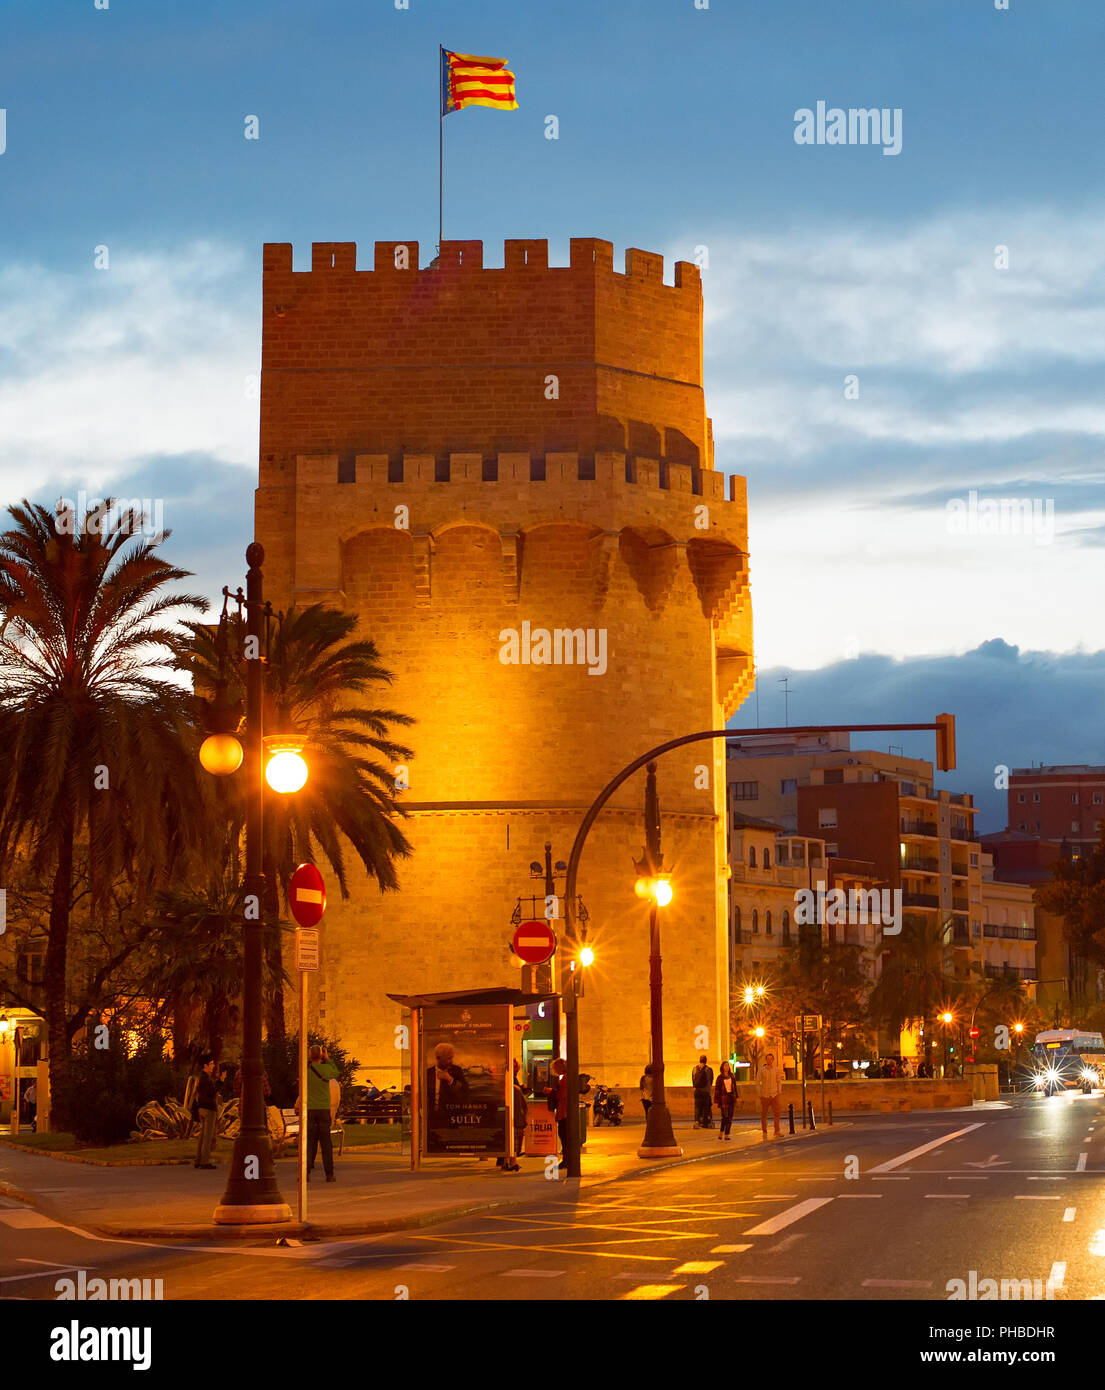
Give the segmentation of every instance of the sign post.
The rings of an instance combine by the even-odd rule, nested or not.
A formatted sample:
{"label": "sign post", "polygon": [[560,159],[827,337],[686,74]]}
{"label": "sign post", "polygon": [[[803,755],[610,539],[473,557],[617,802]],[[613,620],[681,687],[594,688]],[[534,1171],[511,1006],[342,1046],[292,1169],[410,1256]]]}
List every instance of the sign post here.
{"label": "sign post", "polygon": [[296,968],[300,977],[299,1002],[299,1126],[298,1170],[299,1222],[305,1224],[307,1215],[307,1031],[308,973],[320,969],[320,935],[317,925],[325,912],[326,898],[324,881],[314,864],[304,863],[297,867],[289,883],[289,902],[293,916],[299,925],[295,933]]}

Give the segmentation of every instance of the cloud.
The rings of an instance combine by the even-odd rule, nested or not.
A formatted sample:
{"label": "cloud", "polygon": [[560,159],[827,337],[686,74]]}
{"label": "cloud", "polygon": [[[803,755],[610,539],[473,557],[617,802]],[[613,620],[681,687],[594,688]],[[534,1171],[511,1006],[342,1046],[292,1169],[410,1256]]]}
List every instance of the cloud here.
{"label": "cloud", "polygon": [[[714,421],[717,468],[748,477],[751,585],[758,659],[771,665],[832,663],[848,645],[904,656],[971,649],[996,629],[1029,649],[1105,646],[1105,614],[1070,597],[1095,591],[1098,538],[1105,514],[1105,245],[1099,235],[1100,209],[998,209],[947,213],[913,227],[869,223],[783,230],[777,238],[708,236],[709,267],[704,273],[707,404]],[[974,490],[982,496],[1054,499],[1054,534],[1038,545],[1033,537],[951,534],[945,504]],[[997,246],[1009,247],[1009,269],[995,269]],[[844,396],[848,376],[858,378],[858,400]]]}
{"label": "cloud", "polygon": [[259,371],[259,268],[234,247],[201,241],[176,252],[128,253],[125,246],[110,247],[110,269],[64,273],[37,265],[13,264],[0,272],[0,416],[5,421],[0,446],[0,493],[8,498],[26,492],[28,475],[36,487],[59,488],[64,484],[98,489],[154,457],[198,453],[244,468],[256,466],[258,408],[247,387],[247,378]]}
{"label": "cloud", "polygon": [[[1045,651],[1025,651],[997,636],[958,656],[933,656],[897,661],[882,655],[865,654],[815,670],[774,667],[758,673],[760,725],[770,727],[784,723],[783,676],[789,681],[789,724],[931,722],[936,713],[947,711],[957,715],[957,772],[937,775],[937,785],[972,793],[980,810],[978,829],[985,831],[1005,828],[1006,796],[994,786],[997,767],[1105,762],[1105,707],[1100,694],[1105,682],[1105,650],[1061,654]],[[892,744],[903,748],[905,755],[933,760],[933,734],[852,735],[852,747],[885,750]],[[755,694],[746,701],[731,722],[738,728],[757,723]]]}

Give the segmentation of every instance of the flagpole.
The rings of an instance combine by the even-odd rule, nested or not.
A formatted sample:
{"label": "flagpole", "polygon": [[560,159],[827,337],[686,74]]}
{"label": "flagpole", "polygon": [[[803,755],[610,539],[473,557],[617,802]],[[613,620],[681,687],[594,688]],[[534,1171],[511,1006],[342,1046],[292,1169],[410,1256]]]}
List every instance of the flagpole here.
{"label": "flagpole", "polygon": [[440,111],[439,116],[439,229],[438,258],[441,254],[441,243],[443,239],[443,136],[444,114],[444,51],[443,46],[439,44],[439,64],[438,68],[439,100]]}

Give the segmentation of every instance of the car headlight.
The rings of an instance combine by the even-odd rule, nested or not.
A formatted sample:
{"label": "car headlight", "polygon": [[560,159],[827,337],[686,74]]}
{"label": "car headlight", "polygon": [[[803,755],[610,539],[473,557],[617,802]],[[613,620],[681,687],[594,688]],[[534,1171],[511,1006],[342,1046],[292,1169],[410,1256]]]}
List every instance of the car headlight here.
{"label": "car headlight", "polygon": [[1081,1080],[1093,1082],[1097,1080],[1096,1073],[1088,1067],[1082,1069],[1081,1074]]}

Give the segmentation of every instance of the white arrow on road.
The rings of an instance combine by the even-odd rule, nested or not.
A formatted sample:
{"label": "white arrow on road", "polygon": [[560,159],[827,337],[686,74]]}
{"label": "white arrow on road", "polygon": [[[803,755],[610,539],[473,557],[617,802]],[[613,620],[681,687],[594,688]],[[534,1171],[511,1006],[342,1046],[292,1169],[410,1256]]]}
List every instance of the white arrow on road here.
{"label": "white arrow on road", "polygon": [[1009,1161],[1001,1160],[997,1154],[992,1154],[987,1160],[981,1161],[965,1162],[963,1166],[969,1166],[981,1168],[986,1168],[1007,1165]]}

